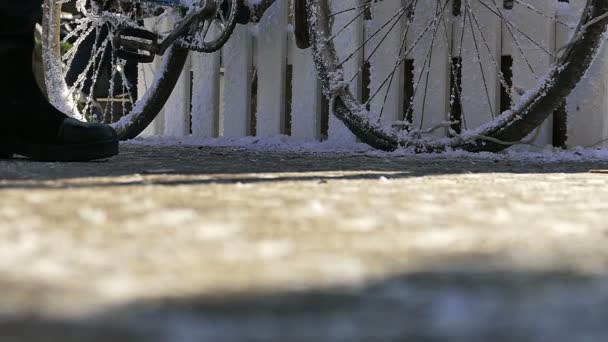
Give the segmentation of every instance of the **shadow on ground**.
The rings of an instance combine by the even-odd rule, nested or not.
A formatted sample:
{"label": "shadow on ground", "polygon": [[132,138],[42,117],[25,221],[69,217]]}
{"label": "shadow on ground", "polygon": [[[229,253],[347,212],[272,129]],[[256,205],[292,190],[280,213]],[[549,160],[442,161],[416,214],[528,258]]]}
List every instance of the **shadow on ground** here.
{"label": "shadow on ground", "polygon": [[4,317],[0,322],[0,337],[2,341],[43,341],[47,342],[106,341],[187,342],[196,341],[496,341],[605,341],[608,337],[608,326],[604,323],[608,313],[608,283],[604,277],[587,276],[567,271],[515,272],[511,271],[469,272],[432,271],[404,274],[360,286],[340,286],[324,289],[254,293],[178,298],[167,298],[129,303],[89,317],[62,320],[44,319],[36,317]]}

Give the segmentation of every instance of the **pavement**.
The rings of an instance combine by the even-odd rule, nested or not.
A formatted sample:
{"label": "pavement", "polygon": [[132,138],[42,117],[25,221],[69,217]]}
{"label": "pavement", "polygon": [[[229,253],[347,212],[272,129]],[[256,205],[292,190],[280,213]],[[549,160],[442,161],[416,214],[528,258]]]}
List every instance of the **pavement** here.
{"label": "pavement", "polygon": [[124,145],[120,157],[93,163],[37,163],[18,158],[0,162],[0,342],[143,341],[157,342],[236,341],[608,341],[608,173],[608,161],[590,159],[553,161],[499,156],[397,156],[363,153],[320,153],[254,150],[246,148]]}

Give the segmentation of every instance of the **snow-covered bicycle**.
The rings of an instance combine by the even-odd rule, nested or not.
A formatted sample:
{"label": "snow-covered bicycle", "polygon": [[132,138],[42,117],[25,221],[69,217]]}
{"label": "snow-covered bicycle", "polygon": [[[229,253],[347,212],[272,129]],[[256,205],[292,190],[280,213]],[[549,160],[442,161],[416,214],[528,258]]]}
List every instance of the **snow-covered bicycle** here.
{"label": "snow-covered bicycle", "polygon": [[[319,77],[334,114],[362,141],[382,150],[393,150],[401,146],[421,151],[435,151],[454,147],[472,151],[498,151],[526,138],[561,105],[589,67],[602,40],[608,21],[608,0],[247,0],[45,0],[42,44],[48,94],[55,105],[83,119],[112,122],[122,139],[134,138],[146,128],[162,108],[178,79],[189,51],[212,52],[219,50],[229,39],[236,25],[257,22],[275,1],[292,1],[296,41],[301,48],[312,47]],[[567,43],[556,46],[555,40],[538,38],[539,22],[568,31],[572,38]],[[451,75],[445,100],[433,98],[433,89],[446,84],[435,84],[433,75],[439,67]],[[383,62],[382,72],[375,70],[374,79],[362,90],[360,79],[369,75],[370,65],[381,57]],[[149,68],[156,59],[154,78],[133,77],[134,70]],[[507,59],[495,53],[497,38],[500,45],[510,44],[511,56]],[[475,79],[479,85],[476,89],[463,88],[463,79]],[[395,104],[393,91],[405,91],[404,102]],[[525,75],[513,75],[513,64],[522,65]],[[484,120],[471,112],[487,111]],[[362,21],[367,22],[363,36],[359,33]],[[490,28],[500,29],[499,38]],[[442,119],[434,122],[428,118],[438,116]],[[443,101],[447,106],[434,106]]]}

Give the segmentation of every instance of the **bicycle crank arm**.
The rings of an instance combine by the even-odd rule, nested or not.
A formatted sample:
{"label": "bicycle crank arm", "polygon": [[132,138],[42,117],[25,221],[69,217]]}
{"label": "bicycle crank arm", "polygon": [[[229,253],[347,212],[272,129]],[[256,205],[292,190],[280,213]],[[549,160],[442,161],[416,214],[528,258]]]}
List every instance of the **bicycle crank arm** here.
{"label": "bicycle crank arm", "polygon": [[[163,41],[159,43],[159,35],[155,33],[141,28],[130,27],[118,28],[114,36],[113,45],[115,50],[116,56],[122,59],[132,61],[139,63],[150,63],[154,61],[156,55],[163,55],[174,42],[188,32],[192,25],[203,19],[215,16],[217,8],[215,0],[202,0],[199,7],[193,10],[180,20],[172,31]],[[177,0],[151,0],[160,3],[171,3]]]}

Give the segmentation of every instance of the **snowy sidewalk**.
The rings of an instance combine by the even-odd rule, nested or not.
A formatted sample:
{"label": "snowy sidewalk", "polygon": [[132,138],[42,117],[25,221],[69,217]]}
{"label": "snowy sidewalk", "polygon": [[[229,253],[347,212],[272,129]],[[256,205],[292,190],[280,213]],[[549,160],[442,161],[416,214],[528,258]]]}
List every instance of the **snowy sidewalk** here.
{"label": "snowy sidewalk", "polygon": [[128,341],[165,342],[221,341],[608,341],[608,174],[588,172],[608,169],[608,161],[590,160],[571,154],[556,162],[514,157],[395,157],[365,153],[313,153],[249,150],[241,148],[151,147],[124,146],[122,156],[102,163],[48,164],[0,160],[0,341]]}

